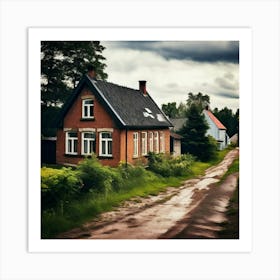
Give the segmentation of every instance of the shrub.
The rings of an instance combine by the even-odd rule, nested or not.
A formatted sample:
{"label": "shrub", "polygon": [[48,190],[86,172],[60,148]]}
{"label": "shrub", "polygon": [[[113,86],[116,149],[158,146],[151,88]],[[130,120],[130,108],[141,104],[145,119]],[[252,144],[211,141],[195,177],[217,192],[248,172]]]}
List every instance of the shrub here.
{"label": "shrub", "polygon": [[118,167],[118,171],[122,178],[127,180],[137,177],[141,177],[145,175],[145,168],[141,165],[134,166],[130,164],[120,163],[120,165]]}
{"label": "shrub", "polygon": [[193,161],[193,157],[191,155],[187,154],[176,157],[173,157],[169,155],[165,154],[159,154],[149,153],[148,157],[148,161],[149,169],[150,170],[164,177],[177,176],[181,176],[186,175],[190,173],[190,167]]}
{"label": "shrub", "polygon": [[98,160],[94,154],[89,158],[87,158],[80,162],[77,167],[77,173],[79,177],[83,183],[83,191],[89,191],[108,194],[107,193],[113,190],[117,190],[121,187],[122,183],[122,178],[118,172],[107,166],[103,166]]}
{"label": "shrub", "polygon": [[75,171],[70,168],[55,169],[51,168],[43,167],[41,170],[41,195],[42,207],[43,209],[48,208],[54,207],[60,202],[64,202],[71,198],[78,192],[81,187],[81,182],[77,176]]}

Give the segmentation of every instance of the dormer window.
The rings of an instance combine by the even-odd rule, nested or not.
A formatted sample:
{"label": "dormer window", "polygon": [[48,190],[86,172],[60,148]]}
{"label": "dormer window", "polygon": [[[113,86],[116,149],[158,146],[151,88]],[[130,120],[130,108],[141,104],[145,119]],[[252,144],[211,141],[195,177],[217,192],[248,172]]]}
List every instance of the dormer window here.
{"label": "dormer window", "polygon": [[92,99],[86,99],[82,100],[82,118],[85,119],[93,119],[94,117],[94,100]]}

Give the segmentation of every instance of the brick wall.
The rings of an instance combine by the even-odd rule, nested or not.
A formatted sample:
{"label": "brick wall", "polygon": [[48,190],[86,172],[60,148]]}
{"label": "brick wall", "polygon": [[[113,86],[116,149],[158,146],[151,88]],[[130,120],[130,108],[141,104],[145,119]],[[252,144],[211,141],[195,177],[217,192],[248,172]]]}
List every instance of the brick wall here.
{"label": "brick wall", "polygon": [[[109,114],[96,98],[92,94],[90,90],[86,88],[84,88],[76,99],[66,115],[64,119],[64,127],[58,130],[57,135],[57,140],[56,159],[57,163],[64,164],[76,164],[85,157],[81,155],[81,136],[82,132],[78,130],[89,128],[96,129],[96,154],[99,155],[99,129],[105,129],[103,128],[113,129],[112,135],[113,139],[113,158],[100,158],[101,164],[115,166],[119,164],[120,158],[120,138],[121,132],[116,125],[114,121]],[[65,130],[70,129],[78,132],[78,155],[65,155]],[[82,100],[86,97],[94,97],[94,120],[82,120]]]}
{"label": "brick wall", "polygon": [[[126,135],[126,131],[119,129],[110,115],[100,103],[92,94],[90,90],[86,88],[84,88],[76,99],[66,115],[64,119],[64,127],[58,130],[57,135],[56,162],[60,164],[76,164],[85,157],[81,155],[82,134],[81,129],[92,128],[90,129],[95,129],[96,135],[96,154],[99,155],[99,130],[107,128],[113,131],[112,133],[113,141],[113,158],[99,158],[103,165],[117,166],[120,161],[125,162],[127,157],[128,163],[135,164],[138,160],[146,162],[146,158],[141,155],[141,132],[143,131],[147,132],[147,153],[150,149],[149,132],[153,132],[153,136],[158,131],[159,145],[160,150],[160,131],[164,132],[164,148],[165,152],[169,152],[170,148],[170,132],[168,128],[164,129],[150,130],[128,130]],[[65,136],[68,129],[78,132],[78,142],[77,149],[78,155],[65,155]],[[94,99],[94,120],[82,120],[82,100],[87,97],[93,97]],[[138,132],[138,145],[139,157],[133,157],[133,132]],[[126,140],[127,142],[127,151],[126,148]]]}

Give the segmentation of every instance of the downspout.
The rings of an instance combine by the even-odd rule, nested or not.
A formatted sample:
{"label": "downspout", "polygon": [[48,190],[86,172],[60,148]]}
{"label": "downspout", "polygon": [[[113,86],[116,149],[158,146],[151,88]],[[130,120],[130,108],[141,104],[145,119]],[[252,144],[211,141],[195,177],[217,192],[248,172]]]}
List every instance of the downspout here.
{"label": "downspout", "polygon": [[128,164],[127,160],[128,162],[128,145],[127,147],[128,141],[128,131],[126,127],[126,139],[125,143],[126,141],[125,147],[126,145],[125,152],[125,164],[127,168],[127,162]]}

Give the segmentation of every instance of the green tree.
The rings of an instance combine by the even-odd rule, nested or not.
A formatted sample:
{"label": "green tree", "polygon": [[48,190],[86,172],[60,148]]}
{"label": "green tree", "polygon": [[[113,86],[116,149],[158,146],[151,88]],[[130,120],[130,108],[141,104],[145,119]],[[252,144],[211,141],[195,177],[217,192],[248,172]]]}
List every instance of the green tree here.
{"label": "green tree", "polygon": [[185,104],[182,102],[180,102],[177,109],[178,113],[178,117],[181,118],[185,117],[186,115],[187,108],[186,104]]}
{"label": "green tree", "polygon": [[188,108],[189,107],[193,104],[195,104],[199,109],[201,113],[203,109],[210,104],[210,97],[199,92],[198,94],[194,94],[190,92],[188,95],[187,104]]}
{"label": "green tree", "polygon": [[174,118],[177,117],[178,113],[178,111],[176,107],[176,102],[172,102],[172,103],[163,104],[162,107],[163,112],[170,118]]}
{"label": "green tree", "polygon": [[178,118],[185,117],[186,111],[186,105],[181,102],[179,103],[178,108],[176,102],[171,102],[173,103],[162,104],[162,109],[163,111],[168,117],[173,118]]}
{"label": "green tree", "polygon": [[226,107],[222,108],[224,109],[218,110],[216,107],[213,111],[213,114],[224,124],[227,129],[227,133],[229,136],[230,137],[237,133],[238,133],[239,119],[239,110],[238,108],[235,114],[234,114],[232,110]]}
{"label": "green tree", "polygon": [[104,62],[106,58],[101,55],[105,48],[99,41],[42,41],[41,44],[41,120],[42,134],[45,136],[50,136],[55,135],[55,128],[54,122],[62,106],[68,98],[82,76],[86,73],[87,65],[90,64],[96,68],[97,78],[104,80],[107,79],[107,75],[105,71],[106,64]]}
{"label": "green tree", "polygon": [[211,159],[215,157],[217,153],[217,142],[205,135],[208,129],[208,125],[201,111],[200,107],[196,104],[192,103],[187,110],[186,115],[186,119],[187,119],[185,124],[179,132],[183,136],[182,143],[182,153],[189,153],[193,155],[198,159],[202,161],[206,161]]}

